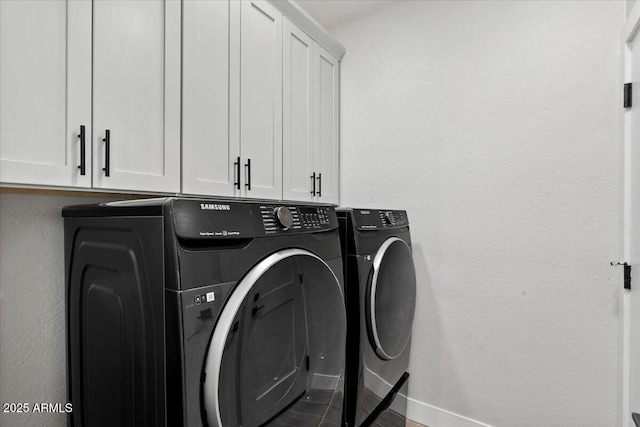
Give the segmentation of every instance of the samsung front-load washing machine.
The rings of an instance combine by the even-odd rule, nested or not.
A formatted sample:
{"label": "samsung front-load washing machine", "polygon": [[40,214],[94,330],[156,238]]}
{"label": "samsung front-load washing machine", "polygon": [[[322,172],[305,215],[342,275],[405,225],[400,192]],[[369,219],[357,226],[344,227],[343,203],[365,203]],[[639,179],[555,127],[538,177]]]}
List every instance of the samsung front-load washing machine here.
{"label": "samsung front-load washing machine", "polygon": [[168,198],[64,208],[67,298],[68,390],[73,409],[69,423],[73,427],[210,426],[332,426],[342,424],[346,322],[343,294],[341,254],[336,213],[331,206]]}
{"label": "samsung front-load washing machine", "polygon": [[[416,280],[412,256],[408,217],[405,211],[399,210],[359,209],[338,209],[345,272],[345,291],[348,317],[345,420],[349,426],[364,426],[404,427],[406,422],[406,405],[409,353],[415,308]],[[398,392],[405,397],[398,398]]]}

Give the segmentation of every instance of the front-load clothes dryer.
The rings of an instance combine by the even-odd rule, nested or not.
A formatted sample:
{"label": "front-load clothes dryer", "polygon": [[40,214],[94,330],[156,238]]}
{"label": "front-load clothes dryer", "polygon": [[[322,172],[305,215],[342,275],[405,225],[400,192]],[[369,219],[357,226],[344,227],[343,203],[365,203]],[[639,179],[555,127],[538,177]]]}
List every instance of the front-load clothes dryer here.
{"label": "front-load clothes dryer", "polygon": [[64,208],[69,401],[74,405],[68,424],[75,427],[175,427],[340,426],[343,414],[346,324],[341,255],[337,217],[332,206],[169,198],[143,201],[130,201]]}
{"label": "front-load clothes dryer", "polygon": [[345,424],[356,427],[369,426],[404,427],[406,422],[406,399],[409,375],[408,370],[412,326],[415,312],[416,282],[407,212],[400,210],[358,209],[338,209],[345,276],[345,288],[347,311],[347,352]]}

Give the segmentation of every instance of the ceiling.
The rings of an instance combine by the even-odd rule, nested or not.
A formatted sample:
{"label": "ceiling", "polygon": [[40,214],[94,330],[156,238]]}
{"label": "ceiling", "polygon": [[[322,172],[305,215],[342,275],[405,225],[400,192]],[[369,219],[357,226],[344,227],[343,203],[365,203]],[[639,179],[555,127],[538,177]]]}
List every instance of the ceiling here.
{"label": "ceiling", "polygon": [[346,21],[355,19],[372,13],[376,10],[389,4],[401,0],[296,0],[296,3],[300,6],[325,28],[328,29]]}

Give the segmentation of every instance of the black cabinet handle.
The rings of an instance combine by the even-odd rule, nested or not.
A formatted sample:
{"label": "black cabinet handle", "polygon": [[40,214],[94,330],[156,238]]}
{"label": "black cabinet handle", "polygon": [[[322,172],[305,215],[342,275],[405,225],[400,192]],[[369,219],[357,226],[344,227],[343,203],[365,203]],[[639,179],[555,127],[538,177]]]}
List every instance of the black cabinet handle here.
{"label": "black cabinet handle", "polygon": [[318,197],[321,197],[321,182],[322,184],[321,177],[322,173],[319,173],[318,176],[318,189],[317,193]]}
{"label": "black cabinet handle", "polygon": [[310,177],[312,181],[312,191],[310,192],[312,196],[315,196],[316,194],[316,174],[314,171],[313,173]]}
{"label": "black cabinet handle", "polygon": [[245,165],[245,170],[247,170],[247,177],[246,181],[245,186],[249,192],[251,189],[251,163],[250,159],[247,159],[247,163]]}
{"label": "black cabinet handle", "polygon": [[237,162],[234,162],[234,165],[236,169],[237,177],[237,182],[234,182],[234,186],[239,190],[240,190],[240,175],[241,171],[240,170],[241,164],[241,160],[239,156],[237,158]]}
{"label": "black cabinet handle", "polygon": [[85,140],[86,136],[85,131],[85,127],[86,126],[82,125],[80,127],[80,131],[78,135],[78,137],[80,141],[80,164],[78,167],[80,170],[80,175],[85,175],[86,173],[86,169]]}
{"label": "black cabinet handle", "polygon": [[105,130],[105,138],[103,138],[103,140],[105,144],[105,166],[103,169],[104,173],[105,171],[105,176],[108,177],[110,176],[110,130],[106,129],[108,130]]}

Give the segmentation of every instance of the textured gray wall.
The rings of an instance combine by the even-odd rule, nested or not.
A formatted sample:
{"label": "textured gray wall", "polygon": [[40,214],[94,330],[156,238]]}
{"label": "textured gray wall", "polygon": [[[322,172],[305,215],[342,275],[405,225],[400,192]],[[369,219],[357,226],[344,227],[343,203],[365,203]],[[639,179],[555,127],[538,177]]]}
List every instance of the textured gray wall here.
{"label": "textured gray wall", "polygon": [[616,425],[618,365],[619,287],[617,272],[607,264],[618,256],[619,228],[619,149],[621,134],[621,31],[625,17],[625,3],[605,1],[401,1],[362,18],[331,28],[333,35],[348,48],[341,67],[341,201],[345,206],[407,208],[411,224],[419,286],[412,352],[410,388],[410,415],[416,420],[438,427],[448,424],[432,423],[441,408],[494,426],[596,427]]}
{"label": "textured gray wall", "polygon": [[[68,205],[94,203],[108,200],[100,198],[72,197],[0,194],[0,402],[27,403],[66,403],[65,297],[62,207]],[[66,415],[45,413],[11,414],[0,412],[0,426],[5,427],[61,427],[66,425]]]}

